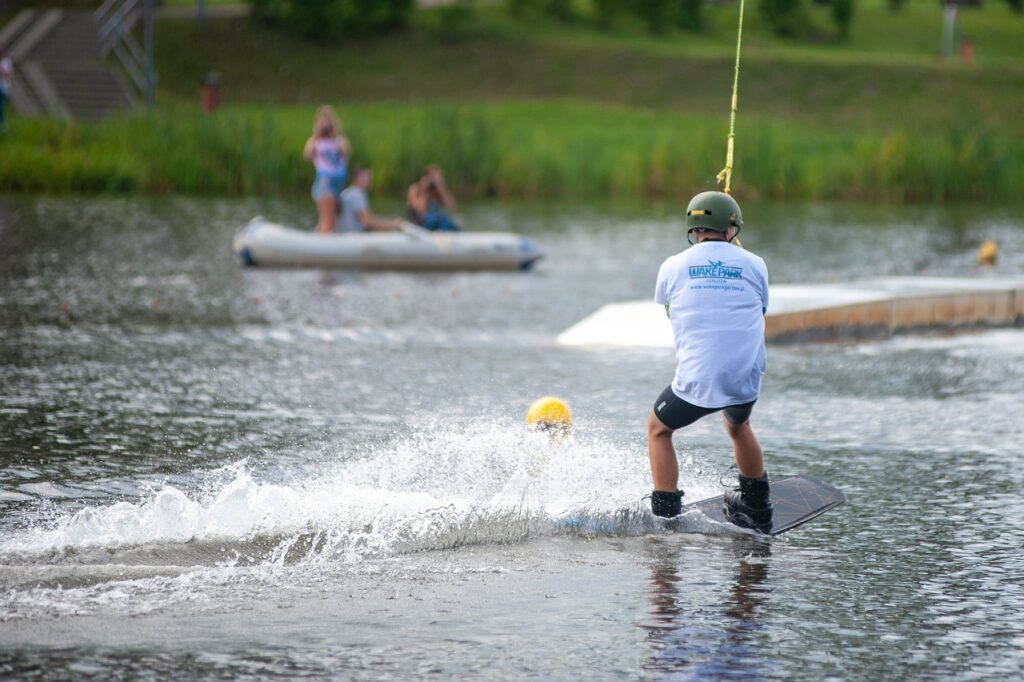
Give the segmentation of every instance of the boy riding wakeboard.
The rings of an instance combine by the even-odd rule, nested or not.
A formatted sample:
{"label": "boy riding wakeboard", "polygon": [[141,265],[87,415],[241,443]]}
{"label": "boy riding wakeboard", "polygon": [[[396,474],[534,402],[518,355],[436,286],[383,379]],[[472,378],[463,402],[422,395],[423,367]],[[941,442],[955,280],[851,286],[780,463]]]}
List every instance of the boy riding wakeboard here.
{"label": "boy riding wakeboard", "polygon": [[739,471],[739,488],[725,494],[724,513],[734,524],[764,532],[771,531],[773,511],[761,447],[748,421],[758,397],[766,364],[764,316],[768,305],[768,273],[763,259],[733,243],[743,223],[739,205],[730,195],[715,190],[696,194],[687,207],[687,236],[690,247],[664,261],[657,276],[655,302],[664,306],[672,324],[677,365],[673,382],[660,394],[648,419],[648,447],[654,487],[651,498],[652,513],[663,518],[680,515],[683,492],[678,489],[678,465],[672,439],[674,432],[711,413],[721,411]]}

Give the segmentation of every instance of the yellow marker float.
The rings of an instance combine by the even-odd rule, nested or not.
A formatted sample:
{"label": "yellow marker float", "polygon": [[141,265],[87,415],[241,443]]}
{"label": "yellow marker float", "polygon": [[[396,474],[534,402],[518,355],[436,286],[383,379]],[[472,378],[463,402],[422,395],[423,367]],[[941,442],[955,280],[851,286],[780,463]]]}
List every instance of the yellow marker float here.
{"label": "yellow marker float", "polygon": [[553,396],[545,396],[536,400],[530,405],[526,417],[529,433],[528,439],[531,445],[531,450],[526,462],[526,472],[530,478],[536,479],[542,476],[551,455],[559,448],[570,442],[573,424],[572,412],[565,401]]}
{"label": "yellow marker float", "polygon": [[573,418],[571,410],[563,400],[552,396],[546,396],[538,399],[531,404],[526,415],[526,421],[531,430],[547,431],[552,430],[566,432],[572,429]]}
{"label": "yellow marker float", "polygon": [[995,266],[998,259],[999,248],[997,242],[993,240],[987,240],[980,246],[977,256],[977,260],[979,264],[990,266]]}

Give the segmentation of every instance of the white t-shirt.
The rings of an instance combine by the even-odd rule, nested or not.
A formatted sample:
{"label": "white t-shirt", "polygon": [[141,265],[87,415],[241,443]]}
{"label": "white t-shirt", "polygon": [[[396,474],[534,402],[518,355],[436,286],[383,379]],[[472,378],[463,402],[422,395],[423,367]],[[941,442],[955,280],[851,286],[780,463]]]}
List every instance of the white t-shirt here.
{"label": "white t-shirt", "polygon": [[341,193],[341,209],[340,232],[360,232],[365,230],[365,226],[360,221],[358,216],[361,212],[369,210],[369,204],[368,197],[365,191],[359,187],[350,186]]}
{"label": "white t-shirt", "polygon": [[768,273],[763,259],[748,251],[724,241],[703,241],[666,260],[659,270],[654,301],[669,306],[669,315],[674,332],[677,367],[671,389],[677,396],[699,407],[718,408],[751,402],[759,397],[761,380],[766,368],[765,330],[764,315],[768,305]]}

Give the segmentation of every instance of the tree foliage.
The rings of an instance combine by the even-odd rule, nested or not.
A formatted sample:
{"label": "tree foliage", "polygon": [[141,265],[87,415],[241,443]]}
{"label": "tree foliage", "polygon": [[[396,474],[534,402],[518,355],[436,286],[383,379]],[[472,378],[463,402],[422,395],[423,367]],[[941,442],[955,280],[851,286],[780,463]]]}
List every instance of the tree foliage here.
{"label": "tree foliage", "polygon": [[798,38],[805,37],[811,33],[811,19],[806,6],[802,0],[761,0],[759,7],[762,16],[773,33],[783,37]]}
{"label": "tree foliage", "polygon": [[529,10],[539,10],[551,16],[564,21],[571,22],[577,18],[577,13],[572,0],[507,0],[507,8],[511,14],[518,16]]}
{"label": "tree foliage", "polygon": [[704,0],[632,0],[627,5],[633,12],[645,21],[652,32],[658,33],[673,27],[694,31],[702,30],[702,24],[701,7]]}
{"label": "tree foliage", "polygon": [[609,28],[618,14],[623,10],[621,0],[592,0],[592,4],[595,22],[602,28]]}
{"label": "tree foliage", "polygon": [[838,38],[843,41],[848,40],[854,11],[854,0],[831,0],[830,6],[833,21],[836,27]]}
{"label": "tree foliage", "polygon": [[677,0],[678,6],[678,13],[676,23],[682,28],[689,30],[698,31],[703,28],[703,22],[701,12],[701,8],[703,0]]}
{"label": "tree foliage", "polygon": [[701,6],[705,0],[592,0],[588,3],[575,3],[570,0],[506,0],[508,9],[511,14],[518,16],[530,10],[540,11],[564,21],[571,22],[589,16],[599,27],[610,28],[618,16],[631,15],[643,21],[652,32],[660,33],[672,28],[697,31],[702,29]]}
{"label": "tree foliage", "polygon": [[646,22],[651,31],[657,33],[662,32],[670,26],[672,22],[671,14],[675,4],[672,0],[633,0],[630,4],[633,11]]}
{"label": "tree foliage", "polygon": [[397,27],[405,24],[415,7],[415,0],[247,0],[256,18],[277,25],[306,38],[325,40],[348,35],[364,35]]}

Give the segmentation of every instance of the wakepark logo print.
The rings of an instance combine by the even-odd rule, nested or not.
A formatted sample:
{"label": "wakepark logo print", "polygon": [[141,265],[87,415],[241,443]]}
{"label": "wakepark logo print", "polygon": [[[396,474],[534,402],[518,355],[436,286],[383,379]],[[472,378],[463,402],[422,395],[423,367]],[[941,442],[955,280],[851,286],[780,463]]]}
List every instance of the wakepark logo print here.
{"label": "wakepark logo print", "polygon": [[722,261],[709,261],[709,265],[693,266],[689,266],[689,276],[694,279],[742,279],[742,268],[738,267],[725,266]]}

